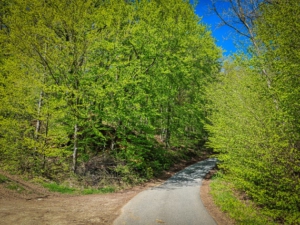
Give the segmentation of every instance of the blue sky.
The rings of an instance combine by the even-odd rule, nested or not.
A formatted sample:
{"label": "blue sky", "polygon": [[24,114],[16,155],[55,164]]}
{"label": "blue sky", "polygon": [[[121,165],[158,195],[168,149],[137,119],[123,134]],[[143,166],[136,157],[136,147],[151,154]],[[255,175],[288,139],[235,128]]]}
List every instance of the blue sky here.
{"label": "blue sky", "polygon": [[198,16],[202,17],[202,22],[207,25],[212,32],[212,35],[216,40],[217,45],[221,47],[224,51],[223,55],[228,55],[235,52],[237,50],[236,49],[234,45],[233,38],[234,36],[231,29],[225,26],[219,27],[218,26],[219,22],[220,24],[220,19],[210,10],[211,6],[211,0],[198,0],[198,3],[195,9],[197,11],[195,11]]}

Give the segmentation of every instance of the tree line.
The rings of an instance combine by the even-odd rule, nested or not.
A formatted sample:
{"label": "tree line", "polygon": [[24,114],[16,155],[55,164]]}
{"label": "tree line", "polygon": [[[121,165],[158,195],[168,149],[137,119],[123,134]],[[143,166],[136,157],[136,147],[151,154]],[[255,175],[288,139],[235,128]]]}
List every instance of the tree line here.
{"label": "tree line", "polygon": [[2,168],[57,180],[66,173],[81,174],[82,166],[93,166],[93,170],[101,170],[104,161],[112,165],[108,172],[118,174],[125,182],[131,182],[138,177],[148,179],[171,164],[172,153],[169,149],[187,148],[205,142],[208,135],[208,146],[214,149],[225,178],[250,197],[272,220],[287,224],[299,224],[300,198],[300,142],[299,105],[300,87],[299,70],[300,6],[297,0],[284,1],[280,0],[223,0],[231,6],[223,17],[217,7],[217,0],[214,5],[215,12],[223,18],[223,23],[233,28],[252,43],[246,53],[237,54],[225,60],[220,60],[220,49],[216,47],[210,32],[197,16],[189,2],[180,0],[123,1],[113,0],[88,0],[82,1],[68,0],[0,0],[0,164]]}
{"label": "tree line", "polygon": [[224,62],[222,71],[214,82],[208,85],[206,95],[209,103],[207,109],[209,113],[206,129],[210,132],[209,144],[218,154],[220,165],[227,180],[233,183],[237,189],[242,191],[254,201],[270,219],[283,224],[300,224],[300,210],[300,117],[299,102],[300,98],[299,55],[300,32],[299,23],[300,6],[298,0],[282,1],[277,0],[267,1],[250,1],[230,0],[233,14],[230,21],[224,20],[225,24],[234,25],[233,21],[240,21],[239,33],[249,38],[252,43],[249,50],[246,54],[238,54]]}
{"label": "tree line", "polygon": [[[180,0],[152,1],[87,0],[83,1],[57,0],[1,0],[0,15],[0,102],[0,164],[7,169],[29,173],[54,179],[69,171],[79,173],[81,167],[95,157],[106,158],[108,162],[114,164],[112,171],[129,180],[133,177],[149,177],[171,164],[167,149],[178,146],[190,146],[198,143],[207,135],[203,128],[204,108],[204,87],[219,69],[220,50],[216,47],[209,31],[200,21],[189,2]],[[164,145],[158,145],[157,140]]]}

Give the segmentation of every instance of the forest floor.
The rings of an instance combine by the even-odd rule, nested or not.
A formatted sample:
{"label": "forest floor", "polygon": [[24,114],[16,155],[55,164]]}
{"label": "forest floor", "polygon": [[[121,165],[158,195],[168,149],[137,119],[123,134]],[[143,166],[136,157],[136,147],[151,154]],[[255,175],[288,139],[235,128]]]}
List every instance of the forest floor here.
{"label": "forest floor", "polygon": [[[0,225],[25,224],[23,225],[48,224],[62,225],[65,224],[92,224],[103,225],[112,224],[115,219],[119,216],[122,207],[132,198],[140,192],[150,187],[159,185],[178,171],[193,163],[202,160],[198,158],[191,161],[183,161],[177,164],[168,171],[163,173],[160,177],[138,186],[133,187],[129,189],[120,191],[115,193],[86,195],[74,195],[62,194],[51,192],[40,186],[23,180],[17,176],[8,174],[0,170],[0,174],[5,175],[14,184],[8,190],[4,183],[0,183]],[[201,199],[208,210],[217,223],[221,225],[226,224],[234,224],[214,204],[209,192],[209,174],[201,187]]]}

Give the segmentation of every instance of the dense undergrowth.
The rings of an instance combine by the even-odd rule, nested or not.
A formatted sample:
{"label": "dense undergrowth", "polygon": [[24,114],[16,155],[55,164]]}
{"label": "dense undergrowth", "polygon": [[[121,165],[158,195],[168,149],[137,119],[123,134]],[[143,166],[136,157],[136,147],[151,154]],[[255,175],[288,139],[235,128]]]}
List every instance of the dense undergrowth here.
{"label": "dense undergrowth", "polygon": [[[163,171],[166,171],[175,164],[182,162],[188,163],[201,158],[206,157],[210,150],[198,150],[181,148],[175,149],[165,149],[165,147],[158,144],[161,151],[168,152],[164,156],[163,161],[156,160],[156,163],[150,162],[149,164],[145,163],[145,167],[149,171],[154,171],[156,172],[147,175],[141,170],[134,167],[134,165],[124,163],[120,166],[112,157],[102,156],[95,156],[86,162],[82,162],[77,173],[70,172],[61,170],[57,173],[40,175],[29,173],[22,173],[21,178],[25,180],[42,186],[53,192],[58,192],[64,194],[81,194],[85,195],[90,194],[102,194],[114,192],[134,186],[145,182],[152,178],[159,177]],[[5,188],[21,193],[27,193],[21,183],[12,180],[4,175],[0,174],[0,183]]]}

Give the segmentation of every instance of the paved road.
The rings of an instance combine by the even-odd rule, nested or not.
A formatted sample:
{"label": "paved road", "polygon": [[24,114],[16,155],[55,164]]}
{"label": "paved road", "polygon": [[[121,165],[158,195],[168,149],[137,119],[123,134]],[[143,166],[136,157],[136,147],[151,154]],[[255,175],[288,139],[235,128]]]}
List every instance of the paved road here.
{"label": "paved road", "polygon": [[207,212],[200,199],[200,187],[202,179],[210,169],[214,167],[216,160],[214,159],[207,159],[209,160],[202,161],[192,165],[179,172],[169,179],[163,184],[157,187],[152,188],[142,192],[137,195],[122,208],[122,214],[114,221],[114,225],[155,225],[159,224],[170,225],[216,225],[216,223]]}

